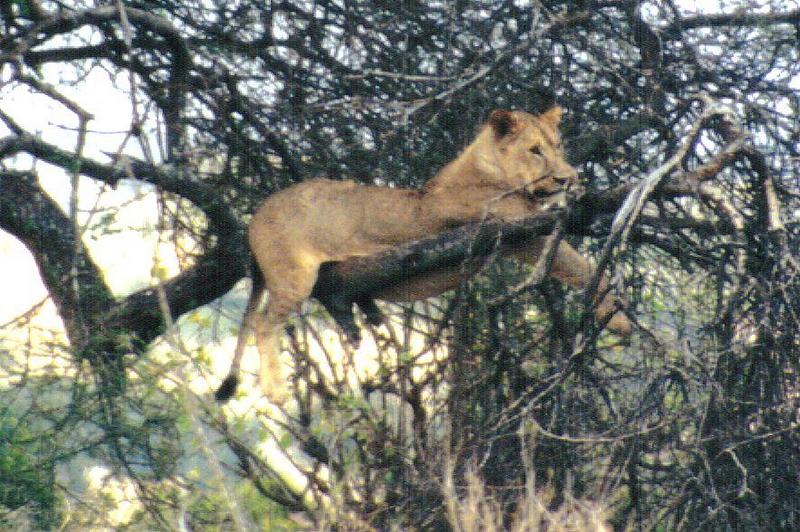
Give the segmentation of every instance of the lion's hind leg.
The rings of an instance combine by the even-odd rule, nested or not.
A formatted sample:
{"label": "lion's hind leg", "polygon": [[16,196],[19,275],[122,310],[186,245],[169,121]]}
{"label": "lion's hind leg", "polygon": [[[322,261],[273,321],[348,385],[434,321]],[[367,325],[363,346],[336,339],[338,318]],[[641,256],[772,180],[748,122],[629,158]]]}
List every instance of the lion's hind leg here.
{"label": "lion's hind leg", "polygon": [[259,260],[259,266],[264,273],[264,277],[269,296],[265,311],[261,313],[256,312],[253,321],[253,326],[260,358],[260,369],[259,380],[262,391],[273,403],[282,404],[288,397],[289,391],[286,380],[282,378],[280,359],[280,340],[290,315],[297,310],[302,302],[310,296],[317,277],[319,262],[288,253],[272,253],[269,261]]}
{"label": "lion's hind leg", "polygon": [[357,348],[360,344],[362,338],[360,329],[356,323],[353,306],[354,303],[364,312],[367,322],[378,327],[383,321],[382,313],[375,303],[371,296],[362,295],[354,299],[348,294],[343,294],[341,286],[342,282],[333,268],[338,263],[330,262],[325,262],[320,265],[318,280],[314,287],[312,294],[325,308],[344,333],[348,341],[352,346]]}

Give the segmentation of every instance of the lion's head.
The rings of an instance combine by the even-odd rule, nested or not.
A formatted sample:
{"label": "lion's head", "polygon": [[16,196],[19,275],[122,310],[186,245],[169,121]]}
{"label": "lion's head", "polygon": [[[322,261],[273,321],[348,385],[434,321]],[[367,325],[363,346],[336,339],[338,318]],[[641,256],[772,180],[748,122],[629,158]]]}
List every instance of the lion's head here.
{"label": "lion's head", "polygon": [[563,198],[563,192],[576,182],[577,171],[565,160],[558,128],[563,110],[557,105],[540,115],[535,115],[520,111],[496,110],[491,113],[482,135],[483,139],[480,159],[485,173],[490,175],[493,182],[502,182],[510,189],[524,187],[529,196],[547,203],[555,202]]}

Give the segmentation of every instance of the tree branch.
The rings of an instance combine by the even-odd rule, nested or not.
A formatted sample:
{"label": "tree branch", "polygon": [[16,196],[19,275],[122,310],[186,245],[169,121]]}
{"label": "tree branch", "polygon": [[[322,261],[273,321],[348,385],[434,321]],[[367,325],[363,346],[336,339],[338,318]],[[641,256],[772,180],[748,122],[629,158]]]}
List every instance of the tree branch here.
{"label": "tree branch", "polygon": [[665,32],[673,37],[680,37],[680,30],[710,27],[735,26],[762,26],[776,24],[795,24],[800,23],[800,8],[791,11],[764,13],[749,12],[744,10],[728,13],[710,14],[681,18],[664,28]]}
{"label": "tree branch", "polygon": [[[74,11],[65,10],[48,14],[20,34],[0,38],[0,50],[5,50],[0,56],[0,64],[6,62],[17,63],[31,54],[34,48],[54,36],[68,33],[87,25],[100,26],[110,22],[119,22],[123,27],[123,32],[129,32],[131,25],[141,31],[150,32],[159,36],[162,40],[158,42],[149,41],[142,49],[165,48],[171,55],[170,64],[166,67],[169,72],[169,80],[163,86],[166,95],[158,100],[165,118],[167,133],[167,152],[171,160],[173,155],[178,155],[183,141],[184,125],[181,116],[185,103],[185,95],[191,85],[189,74],[193,61],[182,32],[167,20],[157,15],[140,9],[130,8],[121,9],[116,6],[102,6],[89,9]],[[102,44],[104,47],[113,46],[112,42]]]}
{"label": "tree branch", "polygon": [[68,171],[78,165],[82,174],[114,186],[122,179],[138,179],[155,185],[163,190],[180,196],[190,201],[207,215],[212,231],[229,246],[238,247],[240,252],[245,252],[246,248],[243,237],[244,231],[241,224],[226,205],[219,201],[218,191],[209,185],[193,179],[184,171],[167,165],[157,166],[131,157],[123,156],[114,164],[104,164],[88,158],[77,156],[73,153],[29,134],[22,134],[0,138],[0,159],[24,152]]}
{"label": "tree branch", "polygon": [[[28,172],[4,171],[0,174],[0,226],[20,240],[33,255],[40,272],[41,278],[53,300],[65,325],[67,335],[72,345],[81,348],[88,342],[92,332],[93,318],[110,306],[113,297],[105,284],[99,268],[94,264],[81,246],[76,246],[73,225],[69,219],[39,186],[33,173]],[[72,288],[75,279],[80,289],[77,294]],[[77,252],[73,273],[73,262],[67,259]]]}
{"label": "tree branch", "polygon": [[[239,280],[247,274],[247,253],[231,255],[225,246],[218,246],[199,259],[197,263],[177,276],[163,283],[162,287],[172,313],[177,316],[211,302],[227,293]],[[152,341],[164,331],[164,321],[158,305],[158,290],[154,286],[132,294],[115,304],[103,315],[102,320],[107,328],[130,330],[142,344],[146,344]]]}
{"label": "tree branch", "polygon": [[[118,165],[105,165],[91,159],[80,157],[30,135],[23,135],[0,138],[0,159],[24,152],[65,169],[79,167],[81,174],[115,185],[120,179],[136,177],[189,200],[208,217],[210,231],[216,238],[215,247],[198,259],[195,265],[163,284],[170,307],[178,315],[214,300],[228,292],[239,279],[245,275],[248,255],[243,227],[224,202],[219,201],[217,190],[201,182],[190,179],[182,172],[168,166],[158,167],[136,159],[123,158]],[[163,332],[163,319],[158,310],[158,295],[154,289],[146,289],[129,296],[115,305],[109,292],[102,299],[106,303],[101,307],[89,309],[94,322],[105,327],[128,331],[147,343]],[[27,194],[40,194],[46,198],[32,179],[27,183],[6,172],[4,179],[2,215],[11,232],[24,241],[26,236],[20,232],[25,226],[18,212],[29,204],[18,198],[16,202],[11,192],[24,185],[29,188]],[[43,265],[61,266],[58,261],[72,254],[72,239],[68,247],[58,239],[41,237],[45,228],[34,222],[29,238],[43,248],[38,254],[32,249],[41,269]],[[42,272],[43,276],[50,275],[45,281],[66,323],[74,307],[70,300],[59,296],[64,279],[68,279],[68,270],[61,273]],[[54,212],[47,211],[48,225],[61,230],[70,226],[69,220],[57,221],[65,216],[53,205]],[[105,286],[91,280],[80,280],[81,287]],[[60,237],[65,241],[75,237],[64,234]],[[87,305],[101,299],[87,298]]]}
{"label": "tree branch", "polygon": [[[518,222],[491,221],[465,225],[422,240],[402,245],[374,255],[354,258],[338,263],[330,263],[322,268],[313,293],[337,318],[347,319],[341,314],[350,302],[367,300],[415,277],[447,269],[458,269],[466,261],[476,258],[484,258],[500,249],[511,249],[523,247],[533,239],[551,233],[561,213],[561,210],[552,210]],[[571,234],[587,234],[597,215],[614,213],[637,184],[632,183],[604,191],[584,194],[569,211],[565,224],[565,232]],[[693,194],[693,187],[682,184],[672,184],[661,187],[658,193],[662,198]]]}
{"label": "tree branch", "polygon": [[643,110],[610,126],[604,126],[585,134],[576,137],[567,141],[568,147],[567,153],[571,163],[580,165],[589,161],[601,161],[611,155],[616,148],[635,135],[652,128],[658,129],[664,127],[663,120],[647,110]]}

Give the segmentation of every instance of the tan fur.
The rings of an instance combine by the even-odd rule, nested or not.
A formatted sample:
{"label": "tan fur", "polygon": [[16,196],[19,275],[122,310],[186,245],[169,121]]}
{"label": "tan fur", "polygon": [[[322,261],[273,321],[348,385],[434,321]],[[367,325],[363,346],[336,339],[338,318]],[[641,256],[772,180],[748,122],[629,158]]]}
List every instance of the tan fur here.
{"label": "tan fur", "polygon": [[[314,179],[289,187],[268,197],[256,211],[249,226],[249,243],[269,295],[265,312],[255,310],[262,291],[255,286],[239,337],[230,376],[234,381],[249,332],[255,332],[261,363],[260,381],[263,392],[274,402],[283,402],[288,388],[281,379],[279,363],[280,338],[288,317],[311,292],[321,263],[377,253],[400,243],[418,240],[452,226],[490,218],[517,219],[528,217],[563,200],[563,189],[575,181],[576,171],[564,160],[558,130],[562,109],[555,107],[538,116],[519,111],[494,111],[473,142],[453,161],[447,165],[420,190],[367,186],[349,182]],[[593,274],[593,267],[567,243],[562,242],[557,251],[551,275],[573,286],[583,287]],[[410,283],[383,296],[391,300],[415,299],[438,294],[452,287],[454,276],[445,274]],[[630,331],[630,324],[623,314],[615,314],[608,327],[624,335]],[[527,250],[516,252],[515,257],[530,263],[535,263],[541,249],[540,241]],[[612,298],[606,297],[598,307],[598,319],[605,319],[614,309]]]}

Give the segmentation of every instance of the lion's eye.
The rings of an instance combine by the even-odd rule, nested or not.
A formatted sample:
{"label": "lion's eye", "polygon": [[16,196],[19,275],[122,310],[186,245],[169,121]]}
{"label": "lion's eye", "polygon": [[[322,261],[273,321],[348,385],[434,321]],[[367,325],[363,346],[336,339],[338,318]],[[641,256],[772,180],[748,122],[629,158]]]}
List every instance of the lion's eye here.
{"label": "lion's eye", "polygon": [[538,145],[536,146],[531,147],[529,151],[533,154],[539,156],[537,155],[542,155],[542,151],[540,147]]}

